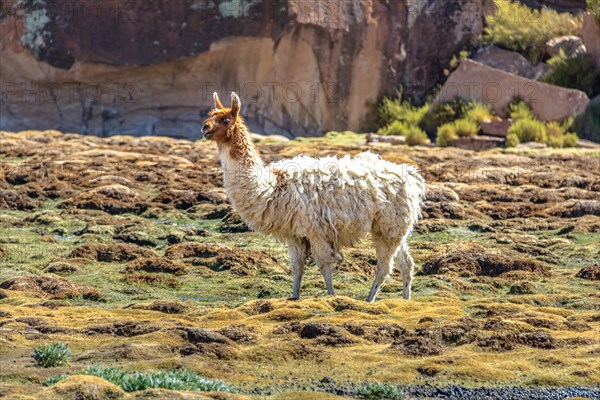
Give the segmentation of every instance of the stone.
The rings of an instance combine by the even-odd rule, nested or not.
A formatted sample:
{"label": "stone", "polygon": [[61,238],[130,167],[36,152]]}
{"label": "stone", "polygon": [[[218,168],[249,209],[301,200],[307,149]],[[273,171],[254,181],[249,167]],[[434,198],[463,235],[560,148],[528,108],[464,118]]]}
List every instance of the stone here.
{"label": "stone", "polygon": [[591,54],[598,68],[600,68],[600,27],[596,21],[595,15],[590,13],[586,13],[583,18],[583,42],[585,46],[587,51]]}
{"label": "stone", "polygon": [[504,139],[488,136],[476,136],[474,137],[460,137],[449,142],[449,145],[455,147],[467,150],[479,151],[493,149],[491,148],[502,147],[504,144]]}
{"label": "stone", "polygon": [[367,144],[377,143],[380,144],[384,144],[386,143],[392,145],[402,145],[406,143],[405,136],[385,136],[372,133],[367,134]]}
{"label": "stone", "polygon": [[561,36],[549,40],[546,44],[546,51],[549,56],[554,56],[558,55],[561,50],[570,58],[575,56],[586,52],[586,48],[583,43],[580,37],[574,36]]}
{"label": "stone", "polygon": [[173,136],[194,139],[201,138],[201,121],[213,104],[212,93],[216,90],[227,104],[230,91],[236,91],[242,99],[242,112],[253,132],[288,136],[317,136],[329,131],[358,130],[370,110],[369,104],[394,93],[399,86],[416,99],[422,99],[443,77],[443,70],[454,54],[477,43],[484,27],[484,11],[487,0],[434,0],[423,2],[366,0],[345,0],[161,1],[95,2],[91,9],[86,2],[54,1],[14,1],[4,6],[0,26],[0,56],[2,60],[2,101],[0,105],[0,130],[52,129],[105,136],[120,134]]}
{"label": "stone", "polygon": [[550,66],[545,63],[541,63],[534,65],[519,53],[502,49],[496,46],[490,46],[480,51],[473,56],[473,60],[485,65],[511,73],[520,76],[530,79],[537,80],[550,70]]}
{"label": "stone", "polygon": [[502,119],[498,117],[494,117],[493,121],[484,121],[480,123],[481,130],[484,135],[505,138],[507,135],[508,130],[514,121],[510,118],[506,119]]}
{"label": "stone", "polygon": [[563,120],[573,115],[578,116],[584,113],[589,103],[587,95],[579,90],[564,88],[524,78],[490,67],[469,59],[464,59],[459,66],[450,76],[436,97],[432,105],[432,109],[439,104],[461,98],[468,100],[472,100],[489,105],[495,113],[503,117],[508,116],[508,105],[514,98],[519,98],[525,101],[532,109],[534,116],[543,121],[550,121]]}

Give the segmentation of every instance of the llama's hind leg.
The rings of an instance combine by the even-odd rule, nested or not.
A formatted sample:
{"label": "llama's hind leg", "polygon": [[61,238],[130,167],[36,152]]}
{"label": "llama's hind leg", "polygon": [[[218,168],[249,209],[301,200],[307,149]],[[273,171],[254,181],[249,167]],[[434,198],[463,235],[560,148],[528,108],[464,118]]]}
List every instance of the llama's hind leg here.
{"label": "llama's hind leg", "polygon": [[398,247],[396,255],[397,262],[399,265],[402,277],[403,283],[403,298],[407,300],[411,298],[411,288],[414,271],[414,261],[409,251],[408,245],[405,239],[404,239],[399,247]]}
{"label": "llama's hind leg", "polygon": [[306,259],[309,251],[309,242],[305,239],[296,239],[288,242],[288,254],[293,274],[293,293],[291,299],[296,301],[300,296],[300,290],[302,277],[304,272]]}
{"label": "llama's hind leg", "polygon": [[318,241],[311,241],[310,245],[313,258],[320,270],[324,278],[325,284],[329,295],[335,295],[332,280],[334,268],[336,264],[342,260],[340,253],[331,245],[325,241],[320,240]]}
{"label": "llama's hind leg", "polygon": [[371,290],[367,298],[366,302],[374,302],[377,295],[385,280],[393,271],[393,257],[397,246],[392,246],[386,243],[376,242],[377,266],[375,277]]}

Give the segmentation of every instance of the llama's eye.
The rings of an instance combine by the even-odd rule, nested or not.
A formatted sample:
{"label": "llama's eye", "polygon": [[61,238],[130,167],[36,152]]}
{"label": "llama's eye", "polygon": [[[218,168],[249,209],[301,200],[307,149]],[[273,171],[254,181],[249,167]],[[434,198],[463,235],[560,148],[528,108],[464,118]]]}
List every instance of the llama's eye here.
{"label": "llama's eye", "polygon": [[230,123],[230,119],[226,118],[222,120],[223,123],[227,125]]}

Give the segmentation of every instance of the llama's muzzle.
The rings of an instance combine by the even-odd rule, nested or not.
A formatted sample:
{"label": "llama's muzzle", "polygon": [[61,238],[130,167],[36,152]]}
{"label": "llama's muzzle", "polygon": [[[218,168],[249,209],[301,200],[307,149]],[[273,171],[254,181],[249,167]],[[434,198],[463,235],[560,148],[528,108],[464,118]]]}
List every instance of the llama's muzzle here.
{"label": "llama's muzzle", "polygon": [[210,132],[210,126],[206,124],[204,126],[203,124],[202,131],[204,135],[204,138],[208,139],[212,136],[212,132]]}

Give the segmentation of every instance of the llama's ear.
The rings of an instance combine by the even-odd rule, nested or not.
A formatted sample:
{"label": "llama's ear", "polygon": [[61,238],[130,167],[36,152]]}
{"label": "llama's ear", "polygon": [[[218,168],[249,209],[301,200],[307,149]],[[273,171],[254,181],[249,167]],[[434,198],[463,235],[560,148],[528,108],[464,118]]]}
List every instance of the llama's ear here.
{"label": "llama's ear", "polygon": [[232,100],[231,105],[231,112],[234,117],[236,117],[239,115],[241,107],[241,102],[239,96],[234,92],[232,92],[231,97]]}
{"label": "llama's ear", "polygon": [[219,93],[215,92],[214,91],[213,96],[215,107],[217,109],[221,109],[225,108],[222,103],[221,103],[219,99],[218,94]]}

